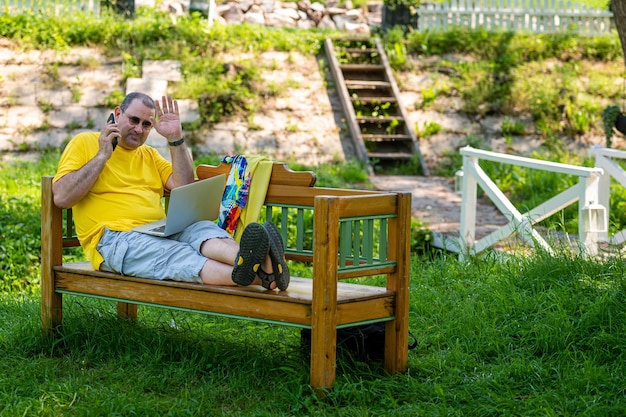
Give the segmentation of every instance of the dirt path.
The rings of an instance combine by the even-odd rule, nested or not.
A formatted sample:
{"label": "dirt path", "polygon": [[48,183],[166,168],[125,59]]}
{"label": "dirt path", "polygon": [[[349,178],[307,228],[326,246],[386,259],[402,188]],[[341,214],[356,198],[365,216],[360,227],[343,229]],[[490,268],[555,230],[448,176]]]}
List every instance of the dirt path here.
{"label": "dirt path", "polygon": [[[413,197],[412,201],[413,217],[422,219],[424,224],[429,230],[447,235],[457,236],[460,230],[461,195],[455,192],[453,179],[444,177],[402,176],[374,176],[370,179],[377,189],[385,191],[410,191]],[[480,239],[507,223],[506,218],[487,199],[478,199],[477,210],[476,238]]]}

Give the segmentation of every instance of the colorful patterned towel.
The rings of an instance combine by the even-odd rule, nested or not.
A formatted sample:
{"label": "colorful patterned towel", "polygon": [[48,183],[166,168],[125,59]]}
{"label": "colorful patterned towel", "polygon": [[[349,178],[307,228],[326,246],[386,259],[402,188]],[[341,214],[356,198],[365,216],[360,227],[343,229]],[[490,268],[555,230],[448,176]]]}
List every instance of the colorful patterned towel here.
{"label": "colorful patterned towel", "polygon": [[247,203],[251,179],[251,173],[247,171],[248,164],[246,158],[242,155],[235,155],[222,157],[222,162],[228,163],[232,163],[229,175],[227,179],[220,209],[220,214],[218,220],[218,225],[232,236],[235,234],[242,211]]}

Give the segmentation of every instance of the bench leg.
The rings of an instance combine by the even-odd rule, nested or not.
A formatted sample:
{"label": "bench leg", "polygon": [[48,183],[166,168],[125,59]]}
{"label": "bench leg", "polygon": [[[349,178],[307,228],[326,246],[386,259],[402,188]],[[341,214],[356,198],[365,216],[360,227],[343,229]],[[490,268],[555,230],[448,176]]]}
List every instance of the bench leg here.
{"label": "bench leg", "polygon": [[311,360],[310,381],[312,388],[319,392],[321,389],[331,387],[336,378],[336,327],[324,325],[312,329],[311,336]]}
{"label": "bench leg", "polygon": [[57,293],[51,288],[42,288],[41,305],[41,311],[42,331],[46,334],[50,335],[61,330],[62,320],[62,294]]}
{"label": "bench leg", "polygon": [[395,221],[390,222],[389,245],[388,249],[393,259],[397,259],[397,268],[395,272],[387,276],[387,289],[396,293],[394,312],[395,319],[386,323],[384,367],[389,373],[406,372],[408,368],[409,297],[410,263],[410,227],[412,207],[410,193],[403,193],[398,195],[398,216]]}
{"label": "bench leg", "polygon": [[311,366],[311,385],[319,394],[323,394],[321,389],[331,387],[336,378],[337,309],[337,297],[339,238],[339,222],[340,198],[322,199],[316,198],[314,206],[314,228],[313,239],[314,243],[312,297],[311,323],[312,327]]}
{"label": "bench leg", "polygon": [[117,302],[117,311],[118,317],[132,321],[136,321],[138,312],[138,308],[137,304],[128,303],[124,302]]}
{"label": "bench leg", "polygon": [[396,320],[394,320],[386,323],[385,336],[385,354],[384,363],[385,369],[388,373],[392,374],[400,372],[406,372],[408,365],[408,327],[403,326]]}

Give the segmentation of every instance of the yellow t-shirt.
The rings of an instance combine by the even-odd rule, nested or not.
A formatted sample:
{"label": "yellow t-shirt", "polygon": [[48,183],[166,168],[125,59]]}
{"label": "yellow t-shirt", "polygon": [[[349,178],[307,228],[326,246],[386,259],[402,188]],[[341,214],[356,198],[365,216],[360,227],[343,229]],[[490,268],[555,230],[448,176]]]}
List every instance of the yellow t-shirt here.
{"label": "yellow t-shirt", "polygon": [[[127,231],[136,226],[164,218],[165,214],[161,201],[164,191],[164,185],[172,172],[171,163],[165,159],[153,148],[145,144],[134,150],[127,150],[117,146],[92,188],[86,196],[73,206],[73,212],[77,235],[86,254],[95,269],[99,269],[103,259],[96,248],[105,228],[116,231]],[[99,132],[85,132],[77,135],[71,140],[62,154],[57,172],[53,180],[55,182],[65,175],[82,167],[97,154]]]}

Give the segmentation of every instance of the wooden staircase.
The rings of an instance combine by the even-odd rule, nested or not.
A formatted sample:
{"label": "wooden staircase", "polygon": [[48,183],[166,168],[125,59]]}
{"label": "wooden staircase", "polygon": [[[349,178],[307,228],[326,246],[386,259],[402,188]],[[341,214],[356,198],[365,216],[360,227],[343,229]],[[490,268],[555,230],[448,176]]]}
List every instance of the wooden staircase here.
{"label": "wooden staircase", "polygon": [[422,174],[428,176],[429,172],[419,148],[419,143],[413,130],[408,126],[405,111],[399,101],[399,91],[380,39],[360,38],[332,39],[328,37],[325,41],[325,49],[330,68],[332,72],[358,158],[367,164],[371,173],[375,172],[374,166],[383,170],[386,166],[403,164],[416,159]]}

